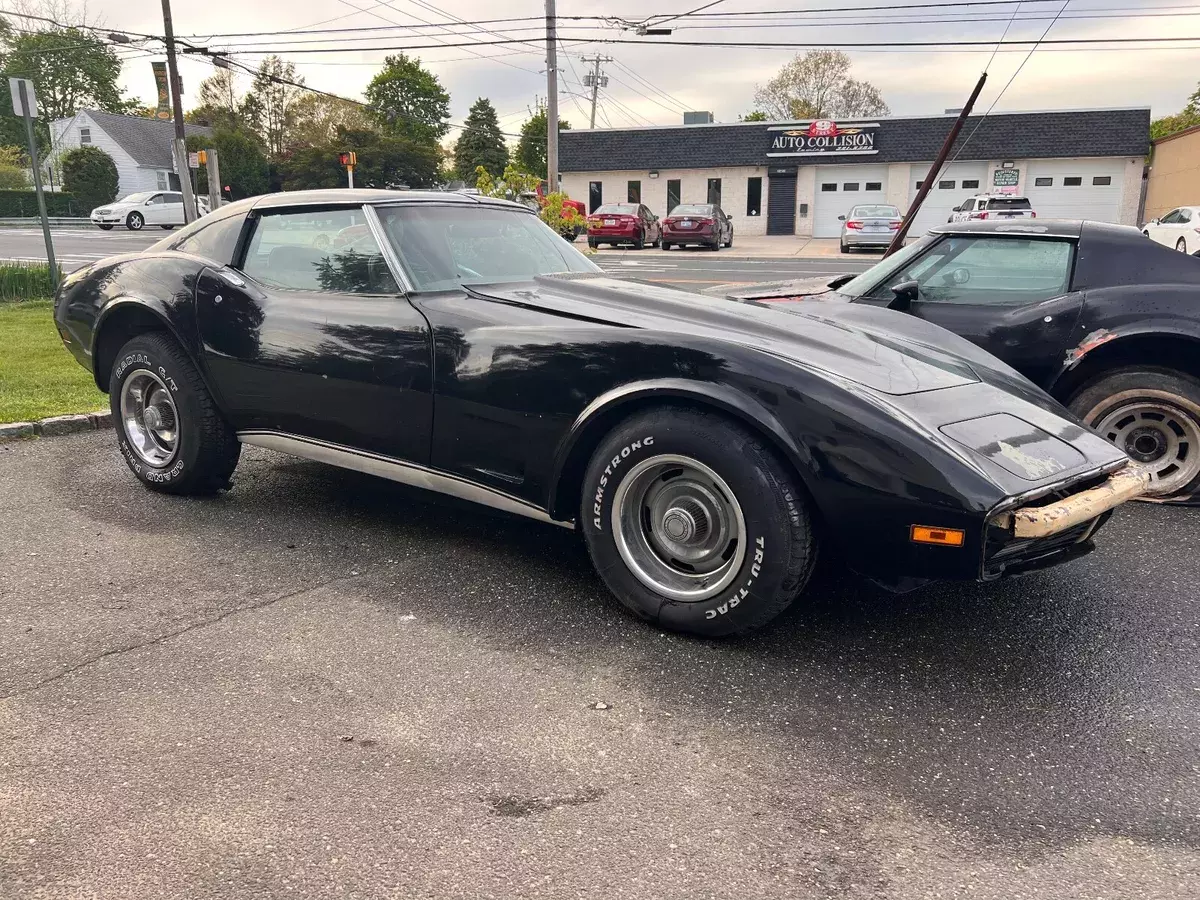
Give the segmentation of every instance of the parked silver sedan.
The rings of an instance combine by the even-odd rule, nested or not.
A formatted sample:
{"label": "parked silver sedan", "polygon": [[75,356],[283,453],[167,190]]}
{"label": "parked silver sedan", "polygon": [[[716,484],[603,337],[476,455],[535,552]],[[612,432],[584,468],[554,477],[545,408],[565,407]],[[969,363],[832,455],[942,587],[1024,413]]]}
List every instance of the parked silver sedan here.
{"label": "parked silver sedan", "polygon": [[885,249],[901,226],[902,213],[897,207],[883,204],[865,204],[853,207],[848,215],[839,216],[839,221],[843,222],[840,238],[840,248],[842,253],[850,253],[853,248],[864,248]]}

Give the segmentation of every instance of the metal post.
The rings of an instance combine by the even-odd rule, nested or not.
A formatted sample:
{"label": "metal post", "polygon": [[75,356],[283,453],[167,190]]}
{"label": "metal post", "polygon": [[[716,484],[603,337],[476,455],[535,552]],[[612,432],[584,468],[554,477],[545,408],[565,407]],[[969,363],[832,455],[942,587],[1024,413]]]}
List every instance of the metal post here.
{"label": "metal post", "polygon": [[980,77],[973,91],[946,138],[936,160],[931,166],[898,231],[885,251],[884,259],[903,247],[908,232],[925,198],[932,187],[954,143],[973,107],[987,79],[985,71]]}
{"label": "metal post", "polygon": [[186,145],[184,123],[172,20],[170,5],[170,0],[162,0],[165,39],[169,80],[175,131],[174,154],[182,192],[184,196],[184,214],[186,224],[195,221],[198,217],[198,211],[192,187]]}
{"label": "metal post", "polygon": [[347,165],[347,170],[348,188],[353,189],[354,187],[354,165]]}
{"label": "metal post", "polygon": [[547,167],[547,180],[549,193],[559,191],[558,152],[558,125],[559,121],[557,87],[556,50],[557,39],[556,32],[556,15],[555,0],[546,0],[547,92],[547,131],[546,135]]}
{"label": "metal post", "polygon": [[19,93],[29,146],[37,201],[45,244],[52,287],[56,293],[58,286],[58,269],[55,257],[41,178],[38,154],[30,107],[30,99],[27,95],[25,81],[18,82]]}
{"label": "metal post", "polygon": [[210,211],[215,211],[219,208],[221,199],[221,183],[218,156],[216,149],[207,149],[207,159],[206,164],[208,179]]}

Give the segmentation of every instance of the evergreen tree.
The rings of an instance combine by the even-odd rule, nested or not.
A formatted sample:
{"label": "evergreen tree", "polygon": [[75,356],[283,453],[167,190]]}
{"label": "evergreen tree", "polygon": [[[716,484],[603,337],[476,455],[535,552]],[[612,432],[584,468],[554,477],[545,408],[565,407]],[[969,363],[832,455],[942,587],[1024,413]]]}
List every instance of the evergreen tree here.
{"label": "evergreen tree", "polygon": [[471,182],[476,178],[476,167],[481,166],[491,174],[498,176],[503,172],[508,161],[508,150],[501,132],[496,112],[490,101],[480,97],[472,106],[454,150],[456,175],[464,181]]}

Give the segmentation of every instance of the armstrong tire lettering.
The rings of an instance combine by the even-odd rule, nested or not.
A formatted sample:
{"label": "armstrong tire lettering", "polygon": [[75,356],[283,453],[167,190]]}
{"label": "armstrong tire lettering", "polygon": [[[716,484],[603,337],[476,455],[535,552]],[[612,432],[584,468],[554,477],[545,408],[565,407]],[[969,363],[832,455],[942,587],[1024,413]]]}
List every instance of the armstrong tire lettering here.
{"label": "armstrong tire lettering", "polygon": [[[761,626],[783,611],[801,592],[815,563],[816,543],[805,493],[795,473],[759,438],[720,414],[666,406],[639,413],[616,426],[597,448],[584,476],[580,522],[593,563],[610,590],[633,614],[669,629],[711,637],[742,633]],[[664,454],[691,458],[717,473],[734,493],[745,520],[747,547],[733,581],[716,595],[697,601],[676,600],[655,591],[629,569],[612,533],[612,504],[626,475],[640,463]]]}
{"label": "armstrong tire lettering", "polygon": [[[240,446],[233,431],[221,416],[199,373],[186,354],[172,338],[160,331],[134,336],[119,352],[109,383],[110,405],[120,451],[130,469],[143,484],[154,490],[177,494],[210,494],[227,487],[240,453]],[[125,381],[138,371],[154,373],[171,391],[177,417],[175,454],[161,466],[153,464],[139,454],[132,445],[123,417],[120,398]]]}

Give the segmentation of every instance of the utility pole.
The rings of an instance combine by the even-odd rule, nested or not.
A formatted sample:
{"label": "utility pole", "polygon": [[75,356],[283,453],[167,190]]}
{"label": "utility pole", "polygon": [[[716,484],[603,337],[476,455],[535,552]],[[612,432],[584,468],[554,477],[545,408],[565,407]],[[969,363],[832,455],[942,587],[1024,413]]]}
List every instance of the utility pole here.
{"label": "utility pole", "polygon": [[598,90],[602,87],[608,87],[608,77],[600,73],[600,64],[612,62],[614,58],[597,56],[592,58],[582,57],[583,62],[590,62],[594,64],[594,71],[584,76],[584,84],[591,87],[591,97],[590,128],[594,130],[597,106]]}
{"label": "utility pole", "polygon": [[25,124],[37,201],[45,245],[52,289],[57,292],[59,274],[53,247],[41,177],[36,138],[33,123],[36,101],[32,89],[34,84],[26,79],[10,78],[10,89],[12,93],[14,112],[22,116]]}
{"label": "utility pole", "polygon": [[184,210],[185,222],[189,223],[195,221],[198,216],[196,202],[192,188],[185,138],[184,124],[171,11],[170,0],[162,0],[165,40],[169,81],[170,79],[175,135],[173,150],[176,170],[180,176],[179,180],[184,199]]}
{"label": "utility pole", "polygon": [[556,33],[556,15],[555,0],[546,0],[547,92],[547,130],[546,139],[548,192],[557,192],[559,188],[558,155],[558,125],[559,121],[557,86],[556,51],[557,38]]}

